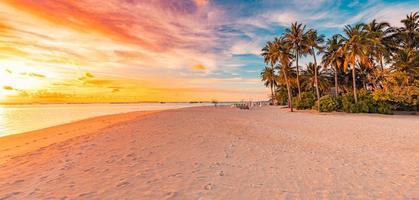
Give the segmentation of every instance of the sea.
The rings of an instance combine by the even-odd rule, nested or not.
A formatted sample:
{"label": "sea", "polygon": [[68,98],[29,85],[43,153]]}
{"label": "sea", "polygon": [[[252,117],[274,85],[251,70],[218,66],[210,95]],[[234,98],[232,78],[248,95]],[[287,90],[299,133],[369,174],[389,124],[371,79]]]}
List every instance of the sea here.
{"label": "sea", "polygon": [[53,126],[72,122],[94,117],[106,115],[131,112],[136,111],[167,110],[170,109],[176,109],[188,107],[203,106],[214,106],[210,103],[128,103],[124,104],[120,103],[116,104],[110,103],[104,104],[36,104],[14,105],[0,105],[0,137],[36,130]]}

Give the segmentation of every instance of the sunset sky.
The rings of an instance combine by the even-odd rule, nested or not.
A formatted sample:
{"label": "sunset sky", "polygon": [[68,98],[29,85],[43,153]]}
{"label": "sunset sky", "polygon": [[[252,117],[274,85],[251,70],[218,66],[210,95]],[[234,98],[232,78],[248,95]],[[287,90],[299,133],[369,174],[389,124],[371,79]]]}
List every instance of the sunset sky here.
{"label": "sunset sky", "polygon": [[295,21],[302,22],[328,36],[341,31],[343,25],[372,20],[376,18],[397,25],[408,13],[419,10],[418,0],[395,1],[291,0],[249,0],[237,1],[215,0],[43,0],[1,0],[0,5],[0,103],[53,102],[165,101],[232,100],[256,100],[267,99],[268,91],[259,80],[259,72],[264,66],[263,59],[259,56],[260,50],[268,40],[282,33],[285,27]]}

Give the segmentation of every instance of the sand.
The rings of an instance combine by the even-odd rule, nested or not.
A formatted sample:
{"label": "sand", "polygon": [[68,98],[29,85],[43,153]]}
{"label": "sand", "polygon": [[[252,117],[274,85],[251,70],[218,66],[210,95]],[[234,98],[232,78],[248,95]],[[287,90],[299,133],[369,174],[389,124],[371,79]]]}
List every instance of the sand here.
{"label": "sand", "polygon": [[324,114],[305,112],[290,113],[278,107],[267,107],[245,110],[223,107],[200,107],[154,112],[140,112],[100,117],[14,136],[0,138],[0,199],[275,199],[406,199],[419,198],[419,116],[391,116],[368,114],[344,114],[340,113]]}

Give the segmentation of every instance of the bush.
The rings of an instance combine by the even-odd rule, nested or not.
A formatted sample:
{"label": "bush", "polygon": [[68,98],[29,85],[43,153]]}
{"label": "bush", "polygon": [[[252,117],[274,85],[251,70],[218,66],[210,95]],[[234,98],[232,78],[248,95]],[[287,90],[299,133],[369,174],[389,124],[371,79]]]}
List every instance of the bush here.
{"label": "bush", "polygon": [[352,113],[356,113],[360,112],[363,113],[374,113],[391,114],[394,107],[391,102],[381,100],[380,102],[376,100],[371,92],[364,90],[360,90],[358,94],[358,103],[354,102],[353,94],[351,93],[347,93],[342,95],[342,111]]}
{"label": "bush", "polygon": [[336,106],[336,110],[338,111],[342,111],[342,96],[341,95],[334,97],[335,100],[337,105]]}
{"label": "bush", "polygon": [[294,105],[295,108],[300,110],[305,109],[310,109],[314,106],[316,101],[316,97],[314,93],[312,92],[302,92],[301,95],[301,99],[297,98],[295,98]]}
{"label": "bush", "polygon": [[354,102],[353,95],[352,93],[345,93],[344,95],[343,93],[341,100],[342,98],[342,111],[345,112],[353,113],[357,112],[357,109]]}
{"label": "bush", "polygon": [[376,102],[374,101],[373,97],[369,91],[365,90],[360,90],[359,94],[358,95],[358,102],[356,105],[356,109],[358,112],[369,113],[377,112],[376,106]]}
{"label": "bush", "polygon": [[288,94],[286,90],[281,87],[282,88],[278,88],[275,94],[276,102],[279,105],[287,105],[288,99]]}
{"label": "bush", "polygon": [[377,112],[383,114],[392,114],[393,106],[390,104],[383,102],[379,102],[377,105]]}
{"label": "bush", "polygon": [[329,112],[337,110],[338,106],[338,103],[336,98],[332,96],[329,95],[325,95],[320,98],[320,111],[323,112]]}

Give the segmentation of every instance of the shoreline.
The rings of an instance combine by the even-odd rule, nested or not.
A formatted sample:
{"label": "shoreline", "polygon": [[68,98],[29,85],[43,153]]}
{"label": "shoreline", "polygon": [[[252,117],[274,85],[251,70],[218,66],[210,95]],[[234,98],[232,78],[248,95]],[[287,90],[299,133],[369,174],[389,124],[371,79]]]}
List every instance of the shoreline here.
{"label": "shoreline", "polygon": [[417,142],[419,138],[419,119],[415,116],[404,116],[333,113],[288,112],[278,107],[264,107],[247,110],[225,107],[210,107],[206,106],[147,112],[133,112],[96,117],[27,133],[0,138],[0,198],[21,199],[116,199],[120,198],[137,199],[220,199],[337,198],[418,198],[419,192],[415,189],[419,176],[417,165],[419,158]]}

